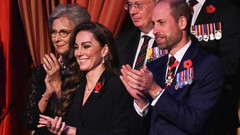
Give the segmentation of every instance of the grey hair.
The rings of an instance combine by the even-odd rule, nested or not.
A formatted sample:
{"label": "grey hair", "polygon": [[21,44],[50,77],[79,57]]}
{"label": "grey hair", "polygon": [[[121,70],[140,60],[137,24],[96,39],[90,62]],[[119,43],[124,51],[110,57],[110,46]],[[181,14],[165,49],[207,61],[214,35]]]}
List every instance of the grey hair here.
{"label": "grey hair", "polygon": [[71,21],[76,25],[80,23],[86,22],[90,22],[91,21],[91,17],[86,8],[80,6],[79,4],[75,3],[73,4],[62,4],[56,7],[54,11],[51,14],[48,20],[49,25],[49,29],[51,30],[53,25],[53,21],[61,17],[65,17]]}

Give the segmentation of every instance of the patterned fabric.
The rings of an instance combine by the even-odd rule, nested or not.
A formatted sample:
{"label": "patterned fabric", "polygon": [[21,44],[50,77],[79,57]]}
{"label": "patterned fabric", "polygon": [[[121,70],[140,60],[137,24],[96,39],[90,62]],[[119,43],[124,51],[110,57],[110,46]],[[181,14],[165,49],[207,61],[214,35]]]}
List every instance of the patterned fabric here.
{"label": "patterned fabric", "polygon": [[144,35],[143,38],[144,36],[144,41],[141,47],[141,49],[138,55],[138,57],[135,65],[135,69],[139,70],[143,67],[146,55],[146,52],[149,40],[151,39],[151,37]]}

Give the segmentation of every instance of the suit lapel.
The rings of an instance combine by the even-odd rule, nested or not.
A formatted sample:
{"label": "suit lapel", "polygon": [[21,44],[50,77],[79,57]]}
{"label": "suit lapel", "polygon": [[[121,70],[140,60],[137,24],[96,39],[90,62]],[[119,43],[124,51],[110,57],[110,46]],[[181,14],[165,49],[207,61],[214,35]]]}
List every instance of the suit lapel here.
{"label": "suit lapel", "polygon": [[154,77],[154,80],[156,80],[156,82],[159,86],[160,84],[160,87],[164,88],[165,86],[165,77],[167,65],[168,59],[168,55],[166,55],[162,57],[161,58],[149,63],[147,66],[148,66],[149,70],[153,73]]}
{"label": "suit lapel", "polygon": [[[176,81],[176,77],[177,73],[179,73],[187,69],[183,67],[185,66],[183,66],[185,61],[191,59],[189,60],[194,61],[194,59],[197,54],[198,53],[196,49],[193,48],[195,48],[194,45],[191,44],[190,46],[184,55],[180,63],[179,62],[179,66],[176,73],[172,83],[170,87],[168,88],[168,92],[172,94],[173,95],[177,90],[175,89]],[[194,62],[191,64],[193,64],[192,67],[194,67]],[[186,87],[185,85],[183,88]]]}
{"label": "suit lapel", "polygon": [[88,114],[88,113],[92,108],[98,101],[102,94],[105,92],[106,88],[106,84],[107,76],[106,78],[107,71],[105,70],[101,76],[98,81],[99,82],[101,83],[101,87],[99,91],[100,92],[96,92],[96,86],[94,89],[91,94],[88,98],[83,107],[82,106],[81,114],[83,119],[86,119]]}
{"label": "suit lapel", "polygon": [[131,38],[129,43],[126,49],[124,50],[129,51],[125,54],[129,54],[129,56],[125,58],[130,58],[130,62],[129,62],[132,67],[134,60],[138,46],[140,38],[140,31],[137,29],[135,33],[135,36],[134,34],[132,38]]}

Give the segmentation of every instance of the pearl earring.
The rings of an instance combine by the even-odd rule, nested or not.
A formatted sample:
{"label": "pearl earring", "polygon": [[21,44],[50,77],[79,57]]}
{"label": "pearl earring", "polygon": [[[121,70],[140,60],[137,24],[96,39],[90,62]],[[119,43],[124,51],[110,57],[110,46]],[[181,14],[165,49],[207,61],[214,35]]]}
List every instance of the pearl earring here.
{"label": "pearl earring", "polygon": [[102,63],[105,63],[105,57],[103,55]]}

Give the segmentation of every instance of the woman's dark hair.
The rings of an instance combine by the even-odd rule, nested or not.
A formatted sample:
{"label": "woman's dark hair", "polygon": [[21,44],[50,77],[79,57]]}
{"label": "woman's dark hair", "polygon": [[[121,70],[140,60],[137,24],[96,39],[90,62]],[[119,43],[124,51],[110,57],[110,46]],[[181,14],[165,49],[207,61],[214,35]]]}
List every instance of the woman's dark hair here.
{"label": "woman's dark hair", "polygon": [[72,102],[74,93],[79,86],[80,82],[84,79],[84,76],[80,70],[79,66],[74,55],[74,48],[76,37],[77,34],[82,31],[87,31],[92,33],[94,37],[99,43],[101,47],[104,47],[107,43],[109,51],[107,55],[105,56],[105,60],[104,65],[106,69],[107,70],[116,74],[119,74],[119,64],[117,56],[115,47],[115,43],[113,35],[109,29],[103,25],[98,23],[90,22],[85,22],[87,23],[82,23],[77,25],[73,30],[69,41],[70,49],[69,53],[64,58],[63,56],[63,61],[69,68],[70,69],[67,75],[66,75],[62,85],[62,97],[59,105],[60,105],[57,111],[57,115],[62,117],[64,118],[67,113],[68,108]]}
{"label": "woman's dark hair", "polygon": [[119,74],[119,68],[118,70],[119,63],[116,52],[115,45],[115,41],[112,32],[105,26],[98,23],[88,22],[86,23],[78,24],[74,29],[71,35],[69,43],[70,47],[70,51],[68,56],[73,57],[74,53],[74,48],[76,37],[77,34],[81,31],[87,31],[92,33],[95,39],[99,42],[101,47],[104,47],[107,43],[109,51],[107,55],[105,57],[105,61],[104,65],[106,69],[107,70],[116,74]]}

